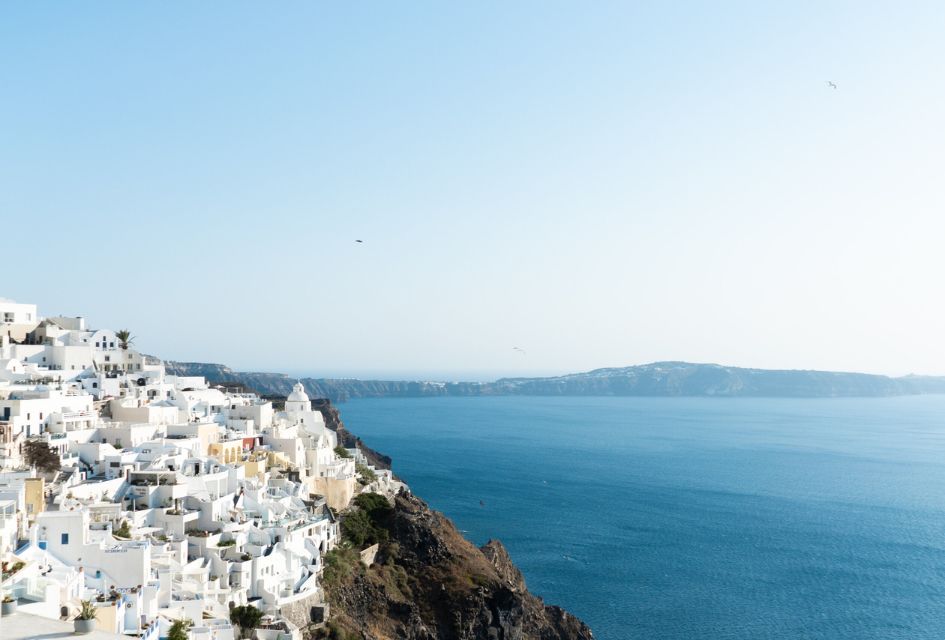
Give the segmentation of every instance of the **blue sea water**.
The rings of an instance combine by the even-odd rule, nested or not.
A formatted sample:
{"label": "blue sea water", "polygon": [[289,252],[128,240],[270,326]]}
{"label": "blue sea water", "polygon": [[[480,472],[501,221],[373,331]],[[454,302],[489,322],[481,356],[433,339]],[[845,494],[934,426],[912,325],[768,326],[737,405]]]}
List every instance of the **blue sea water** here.
{"label": "blue sea water", "polygon": [[429,505],[444,512],[478,545],[495,536],[505,543],[532,591],[582,617],[601,640],[650,639],[945,639],[945,396],[872,399],[553,398],[535,397],[385,399],[351,401],[340,406],[344,423],[371,446],[392,456],[396,470]]}

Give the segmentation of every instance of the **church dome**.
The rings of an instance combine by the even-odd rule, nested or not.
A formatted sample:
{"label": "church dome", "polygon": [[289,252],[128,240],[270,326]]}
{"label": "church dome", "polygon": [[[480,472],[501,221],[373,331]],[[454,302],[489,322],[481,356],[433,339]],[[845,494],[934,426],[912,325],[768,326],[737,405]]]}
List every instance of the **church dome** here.
{"label": "church dome", "polygon": [[293,387],[293,389],[286,399],[285,408],[287,412],[298,411],[311,411],[310,399],[305,392],[302,384],[298,381]]}
{"label": "church dome", "polygon": [[309,402],[309,398],[305,392],[302,384],[298,382],[293,386],[293,390],[287,398],[287,401],[292,402]]}

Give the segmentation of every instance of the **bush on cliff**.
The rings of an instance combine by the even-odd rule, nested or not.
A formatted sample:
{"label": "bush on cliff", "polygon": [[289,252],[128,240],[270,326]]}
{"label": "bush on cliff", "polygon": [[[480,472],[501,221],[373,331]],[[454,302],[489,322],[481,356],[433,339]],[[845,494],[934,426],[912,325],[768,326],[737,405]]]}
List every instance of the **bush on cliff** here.
{"label": "bush on cliff", "polygon": [[354,504],[360,509],[367,513],[373,523],[380,526],[385,526],[389,517],[393,512],[393,508],[385,497],[379,493],[360,493],[354,500]]}
{"label": "bush on cliff", "polygon": [[322,581],[326,586],[330,587],[339,585],[361,567],[360,556],[357,550],[349,547],[336,547],[325,554],[324,559],[324,568],[322,577]]}
{"label": "bush on cliff", "polygon": [[355,631],[348,630],[336,620],[330,620],[325,627],[316,631],[313,637],[317,640],[362,640],[363,635]]}
{"label": "bush on cliff", "polygon": [[342,521],[342,533],[345,540],[358,549],[387,540],[388,536],[387,531],[376,526],[366,511],[358,510],[347,514]]}
{"label": "bush on cliff", "polygon": [[342,534],[345,540],[358,549],[377,543],[387,542],[389,536],[386,526],[393,510],[386,498],[380,494],[372,493],[365,493],[357,496],[354,500],[355,509],[346,514],[341,522]]}
{"label": "bush on cliff", "polygon": [[363,485],[367,485],[373,482],[377,479],[376,474],[370,468],[363,464],[357,463],[356,466],[356,470],[359,476],[358,482]]}

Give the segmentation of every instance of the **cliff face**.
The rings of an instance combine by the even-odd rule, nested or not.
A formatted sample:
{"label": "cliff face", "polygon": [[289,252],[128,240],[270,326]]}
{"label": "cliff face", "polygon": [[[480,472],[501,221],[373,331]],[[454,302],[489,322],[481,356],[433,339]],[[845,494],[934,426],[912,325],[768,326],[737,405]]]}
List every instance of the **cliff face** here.
{"label": "cliff face", "polygon": [[358,567],[342,579],[325,582],[325,587],[332,614],[331,636],[340,638],[431,640],[592,640],[593,634],[583,622],[558,607],[545,605],[541,599],[528,592],[523,578],[501,543],[492,540],[480,549],[469,543],[443,515],[430,509],[423,501],[409,494],[400,494],[390,517],[384,525],[390,539],[382,545],[375,564],[368,568]]}
{"label": "cliff face", "polygon": [[[709,396],[732,397],[869,397],[937,393],[945,393],[945,377],[908,376],[895,378],[872,374],[794,370],[766,370],[680,362],[661,362],[630,367],[601,369],[562,376],[535,378],[505,378],[490,382],[438,382],[303,378],[301,382],[310,396],[342,401],[352,398],[517,395],[595,396]],[[168,371],[185,375],[200,375],[216,383],[231,384],[242,383],[265,394],[288,394],[296,380],[281,374],[246,372],[235,372],[220,364],[167,362]]]}
{"label": "cliff face", "polygon": [[[327,398],[337,401],[342,401],[353,398],[394,397],[419,397],[453,395],[479,395],[478,383],[453,383],[447,384],[435,382],[308,378],[301,378],[301,382],[310,397]],[[216,384],[241,384],[257,390],[259,394],[287,396],[297,380],[282,374],[258,372],[236,372],[222,364],[166,361],[167,373],[189,376],[202,376]]]}
{"label": "cliff face", "polygon": [[587,372],[547,378],[506,378],[490,384],[505,393],[525,395],[565,395],[652,396],[781,397],[871,397],[937,393],[945,393],[945,378],[910,376],[896,378],[870,374],[805,370],[767,370],[681,362],[662,362],[638,366],[599,369]]}

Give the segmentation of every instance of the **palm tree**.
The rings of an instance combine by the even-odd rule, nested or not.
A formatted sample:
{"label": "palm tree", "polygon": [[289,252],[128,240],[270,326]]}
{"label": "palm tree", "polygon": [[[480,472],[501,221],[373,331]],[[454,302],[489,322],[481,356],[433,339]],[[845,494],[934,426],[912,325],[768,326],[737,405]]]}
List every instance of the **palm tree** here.
{"label": "palm tree", "polygon": [[130,331],[126,329],[123,329],[116,332],[116,337],[119,341],[119,344],[122,350],[127,350],[133,342],[135,337],[131,335]]}
{"label": "palm tree", "polygon": [[230,613],[230,620],[240,628],[240,638],[250,638],[254,630],[260,623],[263,616],[262,611],[250,605],[238,606],[233,608]]}

